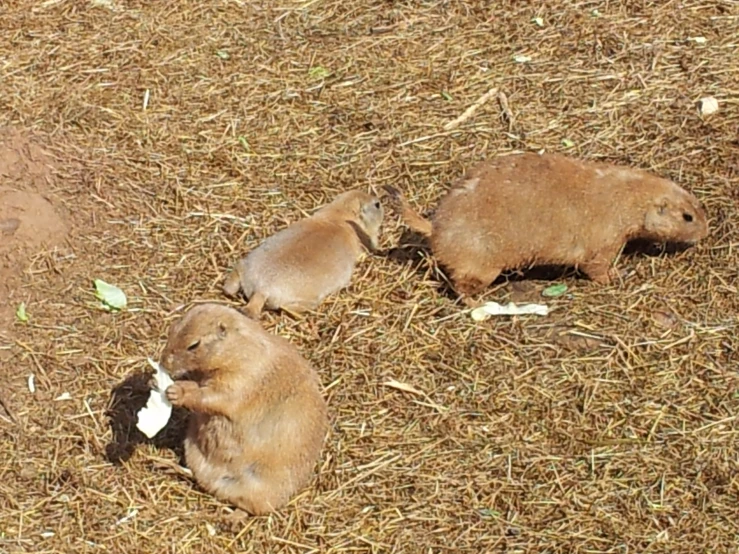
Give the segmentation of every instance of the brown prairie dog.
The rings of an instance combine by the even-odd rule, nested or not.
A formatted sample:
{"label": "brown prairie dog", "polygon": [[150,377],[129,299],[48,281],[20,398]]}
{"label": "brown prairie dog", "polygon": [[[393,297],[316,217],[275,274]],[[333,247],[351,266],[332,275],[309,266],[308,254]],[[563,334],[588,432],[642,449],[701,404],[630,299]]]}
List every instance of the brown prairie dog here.
{"label": "brown prairie dog", "polygon": [[399,200],[404,220],[410,228],[428,237],[434,256],[449,273],[456,292],[463,296],[477,294],[492,283],[502,271],[539,265],[565,265],[578,267],[594,281],[603,284],[610,282],[614,274],[611,267],[626,242],[633,239],[645,239],[663,242],[695,243],[708,235],[708,226],[704,210],[696,197],[672,182],[641,170],[607,164],[582,161],[555,154],[527,153],[498,157],[472,167],[441,200],[431,220],[424,219],[411,209],[404,197],[390,186],[385,189]]}
{"label": "brown prairie dog", "polygon": [[181,319],[172,324],[160,362],[176,382],[166,389],[166,395],[172,404],[191,410],[188,432],[184,443],[186,462],[202,489],[252,515],[266,514],[283,506],[310,479],[327,432],[327,407],[320,390],[318,377],[309,364],[289,342],[264,330],[259,323],[231,308],[215,304],[203,304],[193,308]]}
{"label": "brown prairie dog", "polygon": [[384,211],[377,197],[355,190],[342,193],[310,217],[298,221],[268,238],[239,261],[227,277],[223,287],[225,294],[233,298],[241,290],[249,300],[245,313],[256,319],[264,307],[274,310],[283,309],[298,313],[314,309],[328,296],[348,286],[363,246],[371,250],[377,249]]}

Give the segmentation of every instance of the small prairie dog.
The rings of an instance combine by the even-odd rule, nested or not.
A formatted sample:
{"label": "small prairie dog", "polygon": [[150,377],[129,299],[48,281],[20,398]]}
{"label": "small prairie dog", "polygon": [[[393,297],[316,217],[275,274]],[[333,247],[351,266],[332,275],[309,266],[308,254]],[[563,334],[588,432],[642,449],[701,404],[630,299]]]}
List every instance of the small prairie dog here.
{"label": "small prairie dog", "polygon": [[627,240],[638,239],[693,244],[707,236],[708,226],[704,210],[696,197],[672,182],[641,170],[607,164],[582,161],[556,154],[527,153],[499,157],[473,166],[443,197],[430,221],[421,217],[398,191],[389,186],[385,189],[398,200],[405,223],[413,230],[428,237],[433,254],[449,274],[454,288],[462,296],[477,294],[490,285],[502,271],[541,265],[564,265],[577,267],[597,283],[608,284],[615,275],[612,265]]}
{"label": "small prairie dog", "polygon": [[264,307],[274,310],[281,309],[299,313],[314,309],[328,296],[348,286],[363,246],[372,251],[377,250],[384,211],[378,197],[356,190],[342,193],[311,216],[298,221],[268,238],[238,262],[226,279],[223,288],[225,294],[233,298],[241,290],[249,300],[244,313],[256,319]]}
{"label": "small prairie dog", "polygon": [[327,407],[320,391],[318,377],[310,365],[289,342],[266,331],[256,322],[232,308],[215,304],[203,304],[190,309],[183,318],[173,323],[160,362],[176,382],[164,392],[171,403],[192,411],[184,444],[186,462],[200,486],[215,496],[253,515],[265,514],[284,506],[310,478],[327,433]]}

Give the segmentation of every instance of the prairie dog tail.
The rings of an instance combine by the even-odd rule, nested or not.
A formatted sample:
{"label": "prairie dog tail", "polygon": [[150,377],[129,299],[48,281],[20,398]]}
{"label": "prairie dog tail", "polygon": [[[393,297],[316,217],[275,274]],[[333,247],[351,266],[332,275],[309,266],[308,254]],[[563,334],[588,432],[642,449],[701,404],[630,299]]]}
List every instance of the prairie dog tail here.
{"label": "prairie dog tail", "polygon": [[432,224],[429,220],[424,218],[412,208],[405,197],[395,188],[386,184],[383,188],[391,197],[395,199],[399,206],[402,218],[406,225],[412,230],[426,237],[430,237],[432,233]]}

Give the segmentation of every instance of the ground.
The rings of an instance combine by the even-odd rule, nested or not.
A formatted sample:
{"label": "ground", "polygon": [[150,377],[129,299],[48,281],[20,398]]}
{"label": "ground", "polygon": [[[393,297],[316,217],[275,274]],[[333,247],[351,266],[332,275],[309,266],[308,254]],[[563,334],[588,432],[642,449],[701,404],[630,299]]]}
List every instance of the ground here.
{"label": "ground", "polygon": [[51,161],[37,145],[21,134],[6,128],[0,131],[0,227],[0,244],[0,297],[2,301],[0,308],[0,328],[6,327],[12,320],[13,315],[12,305],[24,302],[23,294],[20,290],[20,276],[24,270],[42,274],[45,270],[40,268],[36,258],[40,250],[46,250],[60,245],[65,237],[67,229],[65,221],[48,197]]}
{"label": "ground", "polygon": [[[654,553],[739,552],[737,313],[739,136],[739,5],[733,0],[534,2],[259,1],[17,0],[0,9],[0,128],[0,396],[8,411],[0,410],[0,552],[387,552]],[[147,356],[158,357],[169,325],[193,302],[226,301],[219,288],[229,267],[260,240],[351,186],[379,192],[388,183],[405,192],[414,206],[427,213],[463,168],[489,155],[542,149],[641,167],[675,180],[702,200],[710,219],[711,236],[692,249],[627,256],[619,261],[622,279],[603,287],[568,273],[552,277],[569,290],[555,299],[540,295],[552,280],[511,276],[498,281],[480,300],[532,300],[550,305],[551,314],[475,322],[451,294],[427,253],[398,245],[404,229],[389,209],[380,254],[362,259],[352,286],[303,318],[266,313],[264,326],[292,341],[319,371],[333,423],[315,479],[290,505],[269,517],[227,522],[228,507],[200,491],[179,466],[181,417],[152,442],[134,430],[135,412],[146,400]],[[96,277],[117,285],[129,295],[129,309],[115,315],[101,310],[92,290]],[[498,90],[457,128],[444,128],[492,88]],[[709,95],[719,99],[719,112],[701,115],[698,102]],[[393,380],[411,386],[417,393],[386,385]],[[29,321],[14,316],[23,301]]]}

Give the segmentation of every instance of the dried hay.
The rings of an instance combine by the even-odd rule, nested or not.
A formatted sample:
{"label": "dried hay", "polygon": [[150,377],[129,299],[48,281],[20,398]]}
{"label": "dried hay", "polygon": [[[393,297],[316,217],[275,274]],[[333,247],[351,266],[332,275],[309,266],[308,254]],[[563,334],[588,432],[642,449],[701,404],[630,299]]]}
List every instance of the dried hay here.
{"label": "dried hay", "polygon": [[[737,107],[739,7],[733,0],[666,2],[421,2],[245,2],[17,0],[2,7],[0,124],[30,130],[55,157],[55,193],[75,219],[68,246],[28,258],[22,295],[32,319],[5,332],[2,391],[20,424],[0,418],[0,551],[5,552],[658,552],[735,552],[739,533],[737,321],[739,126]],[[354,285],[302,320],[269,313],[264,324],[293,341],[320,370],[334,421],[316,480],[285,510],[231,527],[222,520],[226,507],[199,491],[178,467],[177,428],[146,444],[130,419],[141,399],[146,356],[159,354],[168,325],[189,302],[219,299],[223,275],[237,257],[263,238],[348,187],[394,185],[427,210],[462,169],[485,156],[534,149],[564,150],[563,141],[572,141],[572,155],[638,165],[676,179],[703,199],[712,220],[712,236],[698,247],[676,255],[638,256],[621,261],[629,276],[608,288],[567,277],[572,295],[547,301],[556,309],[546,319],[497,319],[476,325],[447,294],[435,266],[418,253],[362,261]],[[91,279],[113,282],[128,293],[130,310],[116,315],[96,310]],[[703,118],[695,102],[709,94],[721,102],[720,112]],[[492,88],[499,90],[456,127],[444,129]],[[390,215],[383,246],[393,248],[403,230]],[[505,301],[517,290],[502,281],[485,298]],[[422,393],[417,395],[383,385],[394,379]],[[27,391],[26,377],[36,374],[36,394]],[[67,391],[72,400],[53,401]]]}

